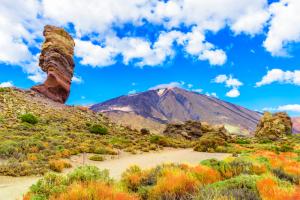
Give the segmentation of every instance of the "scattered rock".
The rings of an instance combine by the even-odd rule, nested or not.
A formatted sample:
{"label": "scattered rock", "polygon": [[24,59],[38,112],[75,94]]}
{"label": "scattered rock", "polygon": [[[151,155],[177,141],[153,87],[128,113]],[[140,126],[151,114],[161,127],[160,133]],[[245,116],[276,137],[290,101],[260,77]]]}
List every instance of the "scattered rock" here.
{"label": "scattered rock", "polygon": [[263,116],[258,124],[255,132],[255,136],[258,137],[269,138],[267,139],[275,140],[282,136],[292,134],[292,122],[290,117],[284,112],[280,112],[273,114],[269,112],[265,112]]}
{"label": "scattered rock", "polygon": [[45,40],[42,46],[42,51],[39,60],[39,65],[43,71],[47,73],[47,79],[43,84],[35,86],[31,89],[37,92],[41,93],[47,97],[57,102],[64,103],[67,99],[69,95],[71,82],[75,65],[73,60],[74,50],[75,43],[71,36],[67,33],[64,29],[53,26],[47,25],[44,29],[43,35],[45,36]]}

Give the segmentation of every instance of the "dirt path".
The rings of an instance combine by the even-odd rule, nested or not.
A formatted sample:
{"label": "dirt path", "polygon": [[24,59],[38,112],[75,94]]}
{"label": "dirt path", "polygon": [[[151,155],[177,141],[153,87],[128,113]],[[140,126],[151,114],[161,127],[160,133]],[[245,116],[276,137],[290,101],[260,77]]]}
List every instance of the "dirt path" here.
{"label": "dirt path", "polygon": [[[130,166],[135,164],[143,168],[149,168],[164,163],[181,163],[198,164],[202,160],[212,158],[223,159],[229,156],[231,154],[217,153],[209,153],[195,152],[191,149],[171,149],[158,152],[141,154],[137,155],[123,154],[118,159],[108,160],[101,162],[87,160],[85,164],[97,166],[100,169],[109,169],[111,178],[118,179],[121,177],[122,172]],[[29,187],[39,179],[38,177],[0,177],[0,200],[12,200],[21,199],[22,195],[27,191]],[[75,168],[82,165],[82,155],[80,155],[71,157],[71,161],[73,168],[63,172],[66,173]]]}

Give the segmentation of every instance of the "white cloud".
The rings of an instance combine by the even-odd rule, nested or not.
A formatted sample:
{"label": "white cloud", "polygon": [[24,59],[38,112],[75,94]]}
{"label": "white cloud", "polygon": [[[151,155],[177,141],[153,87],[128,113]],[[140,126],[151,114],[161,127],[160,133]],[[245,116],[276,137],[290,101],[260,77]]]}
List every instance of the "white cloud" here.
{"label": "white cloud", "polygon": [[233,88],[225,94],[227,95],[225,96],[233,98],[240,96],[240,93],[238,89],[237,88]]}
{"label": "white cloud", "polygon": [[83,83],[83,81],[82,77],[74,75],[72,78],[72,82],[77,83],[75,84],[79,84]]}
{"label": "white cloud", "polygon": [[82,58],[80,62],[81,64],[86,65],[90,65],[94,67],[99,66],[106,66],[111,65],[115,63],[115,60],[113,59],[115,55],[115,53],[113,49],[109,47],[102,47],[98,45],[93,44],[91,41],[84,41],[76,39],[75,40],[75,53],[77,57]]}
{"label": "white cloud", "polygon": [[239,96],[240,96],[239,87],[243,85],[243,83],[237,79],[235,77],[234,79],[232,75],[227,76],[227,75],[222,74],[220,75],[219,75],[212,80],[215,83],[221,84],[225,84],[226,88],[227,87],[232,89],[226,93],[227,98],[228,97],[235,98]]}
{"label": "white cloud", "polygon": [[275,108],[270,107],[268,108],[263,108],[263,111],[269,111],[274,112],[279,111],[294,112],[299,112],[300,114],[300,104],[289,104],[285,105],[282,105]]}
{"label": "white cloud", "polygon": [[134,88],[133,90],[131,90],[127,93],[130,95],[138,93],[137,92]]}
{"label": "white cloud", "polygon": [[269,8],[272,18],[271,18],[269,30],[267,34],[267,37],[263,44],[267,51],[274,55],[280,56],[287,55],[286,48],[288,44],[298,42],[300,41],[300,22],[299,24],[300,18],[299,14],[300,6],[300,0],[282,0],[274,3]]}
{"label": "white cloud", "polygon": [[299,85],[300,87],[300,70],[290,71],[284,71],[280,69],[271,69],[273,70],[269,70],[265,76],[263,76],[262,80],[256,83],[257,88],[258,87],[276,82],[283,84],[290,84]]}
{"label": "white cloud", "polygon": [[203,91],[203,89],[199,88],[197,89],[192,89],[193,92],[202,93]]}
{"label": "white cloud", "polygon": [[206,91],[205,95],[210,96],[217,98],[218,98],[217,94],[214,92],[211,93],[207,92]]}
{"label": "white cloud", "polygon": [[222,74],[220,75],[219,75],[213,79],[213,82],[218,83],[225,83],[226,87],[235,87],[235,88],[239,87],[243,85],[244,84],[237,79],[232,77],[232,75],[227,76],[227,75]]}
{"label": "white cloud", "polygon": [[14,86],[12,82],[13,81],[7,81],[9,82],[4,82],[0,83],[0,88],[9,87],[13,87]]}
{"label": "white cloud", "polygon": [[167,88],[182,87],[182,83],[178,82],[169,82],[171,83],[164,84],[160,84],[153,87],[149,88],[149,90],[166,89]]}
{"label": "white cloud", "polygon": [[[181,48],[184,53],[201,61],[207,61],[212,65],[223,65],[227,60],[226,52],[213,43],[206,40],[206,33],[215,33],[227,27],[235,34],[247,34],[252,36],[262,33],[263,29],[267,30],[267,36],[263,46],[274,55],[284,55],[287,45],[300,41],[300,27],[298,11],[300,10],[300,2],[296,0],[282,0],[269,5],[267,0],[244,0],[212,0],[208,1],[190,0],[175,0],[163,1],[155,0],[151,1],[145,0],[92,0],[88,1],[76,0],[43,0],[39,1],[33,0],[2,0],[0,7],[0,47],[6,51],[0,51],[0,62],[12,65],[22,66],[24,72],[28,73],[31,80],[39,82],[45,77],[37,65],[27,68],[28,64],[35,62],[35,56],[30,49],[34,47],[39,47],[42,34],[43,25],[48,23],[64,27],[72,25],[76,31],[73,35],[76,39],[75,53],[82,65],[86,65],[102,67],[117,63],[118,56],[122,57],[121,61],[125,64],[133,64],[140,67],[161,65],[169,59],[173,58]],[[152,42],[147,36],[136,37],[132,32],[125,32],[123,37],[117,36],[113,27],[123,28],[125,24],[133,24],[134,28],[145,24],[145,20],[157,27],[164,26],[164,31],[160,30],[155,34],[156,40]]]}

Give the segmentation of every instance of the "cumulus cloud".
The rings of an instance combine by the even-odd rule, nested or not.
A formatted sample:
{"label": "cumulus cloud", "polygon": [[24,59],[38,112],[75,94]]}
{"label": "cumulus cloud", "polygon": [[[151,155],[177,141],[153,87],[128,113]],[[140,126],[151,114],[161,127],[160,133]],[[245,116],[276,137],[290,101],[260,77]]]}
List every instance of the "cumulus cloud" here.
{"label": "cumulus cloud", "polygon": [[232,89],[226,93],[226,96],[229,97],[234,98],[240,96],[239,87],[243,85],[243,83],[237,79],[235,78],[231,75],[228,76],[224,74],[220,74],[222,75],[219,75],[212,80],[215,83],[221,84],[225,84],[226,88],[227,87]]}
{"label": "cumulus cloud", "polygon": [[13,87],[14,86],[12,81],[7,81],[9,82],[4,82],[0,83],[0,88],[9,87]]}
{"label": "cumulus cloud", "polygon": [[271,84],[275,82],[277,82],[283,84],[289,84],[300,85],[300,70],[290,71],[284,71],[280,69],[271,69],[273,70],[269,70],[265,76],[263,76],[262,80],[256,83],[256,86],[259,87],[265,85]]}
{"label": "cumulus cloud", "polygon": [[[216,33],[227,27],[235,34],[245,34],[253,36],[266,30],[266,38],[263,45],[272,55],[284,55],[286,45],[300,41],[300,29],[298,13],[300,2],[296,0],[280,0],[269,5],[267,0],[252,0],[250,4],[248,0],[212,0],[208,1],[190,0],[173,0],[163,1],[155,0],[151,1],[145,0],[104,0],[100,1],[94,0],[87,1],[77,0],[43,0],[39,1],[33,0],[24,1],[20,0],[2,0],[0,7],[0,47],[6,51],[0,52],[0,62],[12,65],[22,66],[24,71],[29,74],[29,78],[37,83],[46,77],[37,65],[27,68],[28,64],[34,62],[36,55],[32,54],[31,48],[39,47],[41,40],[43,25],[49,23],[64,27],[72,27],[75,31],[73,35],[76,39],[75,55],[79,58],[82,65],[89,65],[93,67],[103,67],[115,64],[120,56],[124,65],[133,64],[140,67],[160,65],[172,58],[182,49],[185,54],[201,61],[208,61],[210,65],[224,65],[227,60],[226,51],[206,39],[206,33]],[[131,24],[136,28],[143,26],[146,22],[160,28],[154,38],[150,40],[147,35],[138,37],[131,32],[122,36],[117,36],[115,28],[123,29],[125,24]]]}
{"label": "cumulus cloud", "polygon": [[165,89],[167,88],[182,87],[183,84],[179,82],[171,82],[169,83],[156,85],[156,86],[149,88],[149,90]]}
{"label": "cumulus cloud", "polygon": [[0,7],[0,46],[2,50],[0,52],[0,63],[4,63],[8,65],[20,65],[25,73],[29,74],[28,78],[36,82],[41,81],[43,73],[36,64],[36,56],[30,50],[30,48],[36,47],[39,45],[36,41],[37,38],[41,37],[43,20],[39,20],[37,17],[40,11],[40,1],[30,0],[26,1],[18,0],[10,1],[12,0],[2,0]]}
{"label": "cumulus cloud", "polygon": [[296,112],[300,113],[300,104],[289,104],[285,105],[282,105],[275,108],[269,107],[271,108],[263,108],[264,111],[281,111],[292,112]]}
{"label": "cumulus cloud", "polygon": [[236,88],[232,88],[231,90],[226,93],[226,96],[233,98],[240,96],[240,93],[238,89]]}
{"label": "cumulus cloud", "polygon": [[300,41],[300,25],[299,20],[300,0],[282,0],[271,4],[269,9],[272,17],[270,21],[270,25],[269,30],[267,34],[267,37],[263,44],[267,51],[274,55],[280,56],[285,55],[288,53],[285,48],[288,44],[298,42]]}

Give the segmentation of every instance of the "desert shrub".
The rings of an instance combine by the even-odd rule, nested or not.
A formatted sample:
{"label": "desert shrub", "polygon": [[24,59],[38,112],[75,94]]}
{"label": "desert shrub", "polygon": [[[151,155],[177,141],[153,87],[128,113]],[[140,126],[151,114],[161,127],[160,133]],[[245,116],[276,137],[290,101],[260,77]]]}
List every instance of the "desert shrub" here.
{"label": "desert shrub", "polygon": [[147,178],[147,174],[141,170],[141,168],[135,165],[129,168],[122,174],[122,178],[121,180],[123,184],[124,184],[126,188],[130,190],[130,191],[137,192],[139,187],[140,187]]}
{"label": "desert shrub", "polygon": [[22,115],[21,114],[20,118],[22,122],[26,122],[30,124],[37,124],[38,122],[38,118],[34,115],[30,113],[27,113]]}
{"label": "desert shrub", "polygon": [[172,199],[189,199],[198,189],[199,183],[195,177],[194,177],[189,173],[185,172],[185,171],[174,168],[169,168],[171,169],[165,169],[163,172],[162,176],[160,176],[157,180],[157,184],[153,186],[149,192],[149,199],[159,199],[163,200]]}
{"label": "desert shrub", "polygon": [[226,143],[224,139],[215,135],[211,134],[207,134],[203,136],[198,140],[198,141],[195,147],[194,148],[195,151],[204,152],[215,152],[217,147],[220,146],[224,146]]}
{"label": "desert shrub", "polygon": [[35,184],[30,187],[31,199],[48,199],[50,195],[59,193],[65,190],[67,186],[67,180],[65,177],[52,173],[48,173],[50,174],[46,174],[42,179],[38,180],[36,184]]}
{"label": "desert shrub", "polygon": [[289,184],[286,182],[278,180],[273,177],[265,177],[257,181],[257,188],[262,199],[267,200],[279,200],[292,199],[292,198],[294,191],[293,187]]}
{"label": "desert shrub", "polygon": [[215,159],[207,159],[209,160],[205,160],[201,162],[201,164],[212,168],[216,170],[220,173],[222,177],[227,178],[229,178],[233,176],[232,169],[231,167],[227,162],[223,161],[219,161]]}
{"label": "desert shrub", "polygon": [[242,158],[237,158],[230,162],[229,163],[233,176],[237,176],[241,174],[253,174],[252,168],[253,170],[253,164],[249,161],[247,159],[240,157]]}
{"label": "desert shrub", "polygon": [[5,158],[10,156],[15,152],[17,151],[18,147],[18,143],[14,141],[10,140],[7,140],[1,143],[0,144],[0,157]]}
{"label": "desert shrub", "polygon": [[192,170],[193,176],[197,178],[202,185],[210,184],[221,180],[221,177],[219,172],[209,167],[203,165],[199,165],[192,168]]}
{"label": "desert shrub", "polygon": [[272,171],[275,176],[283,180],[285,180],[295,184],[299,184],[300,182],[300,176],[297,176],[286,173],[283,169],[277,168],[278,169],[273,169]]}
{"label": "desert shrub", "polygon": [[150,133],[149,129],[145,128],[143,128],[139,131],[143,134],[146,135],[150,134]]}
{"label": "desert shrub", "polygon": [[114,188],[113,187],[102,182],[90,182],[85,184],[81,183],[74,183],[68,187],[66,191],[58,195],[54,195],[50,197],[50,200],[85,200],[91,199],[108,200],[137,200],[138,198],[134,195],[127,193],[118,191]]}
{"label": "desert shrub", "polygon": [[94,156],[90,156],[89,159],[95,161],[104,161],[105,159],[103,156],[99,155],[92,155]]}
{"label": "desert shrub", "polygon": [[109,173],[108,170],[104,170],[100,171],[97,167],[93,166],[84,166],[76,168],[73,172],[71,172],[67,175],[69,182],[73,182],[78,181],[82,182],[95,181],[99,180],[105,182],[110,182],[113,180],[109,177]]}
{"label": "desert shrub", "polygon": [[[259,194],[257,190],[256,185],[257,179],[258,181],[260,177],[256,175],[242,175],[235,177],[222,181],[217,182],[206,186],[202,192],[201,190],[199,196],[205,196],[209,195],[214,194],[217,196],[223,196],[232,197],[228,199],[246,200],[259,199],[260,199]],[[204,190],[204,194],[200,194],[203,192]]]}
{"label": "desert shrub", "polygon": [[257,192],[254,191],[248,188],[242,188],[227,190],[220,190],[209,188],[202,188],[193,199],[198,200],[261,200]]}
{"label": "desert shrub", "polygon": [[116,155],[119,153],[113,149],[109,147],[99,146],[101,147],[97,147],[91,152],[98,154],[103,154]]}
{"label": "desert shrub", "polygon": [[91,126],[90,125],[89,130],[90,132],[96,134],[104,135],[108,134],[108,130],[107,128],[102,126],[103,125],[96,124]]}
{"label": "desert shrub", "polygon": [[71,166],[71,164],[63,160],[51,160],[50,159],[49,164],[50,169],[56,172],[63,172],[61,171],[65,168],[70,168]]}

